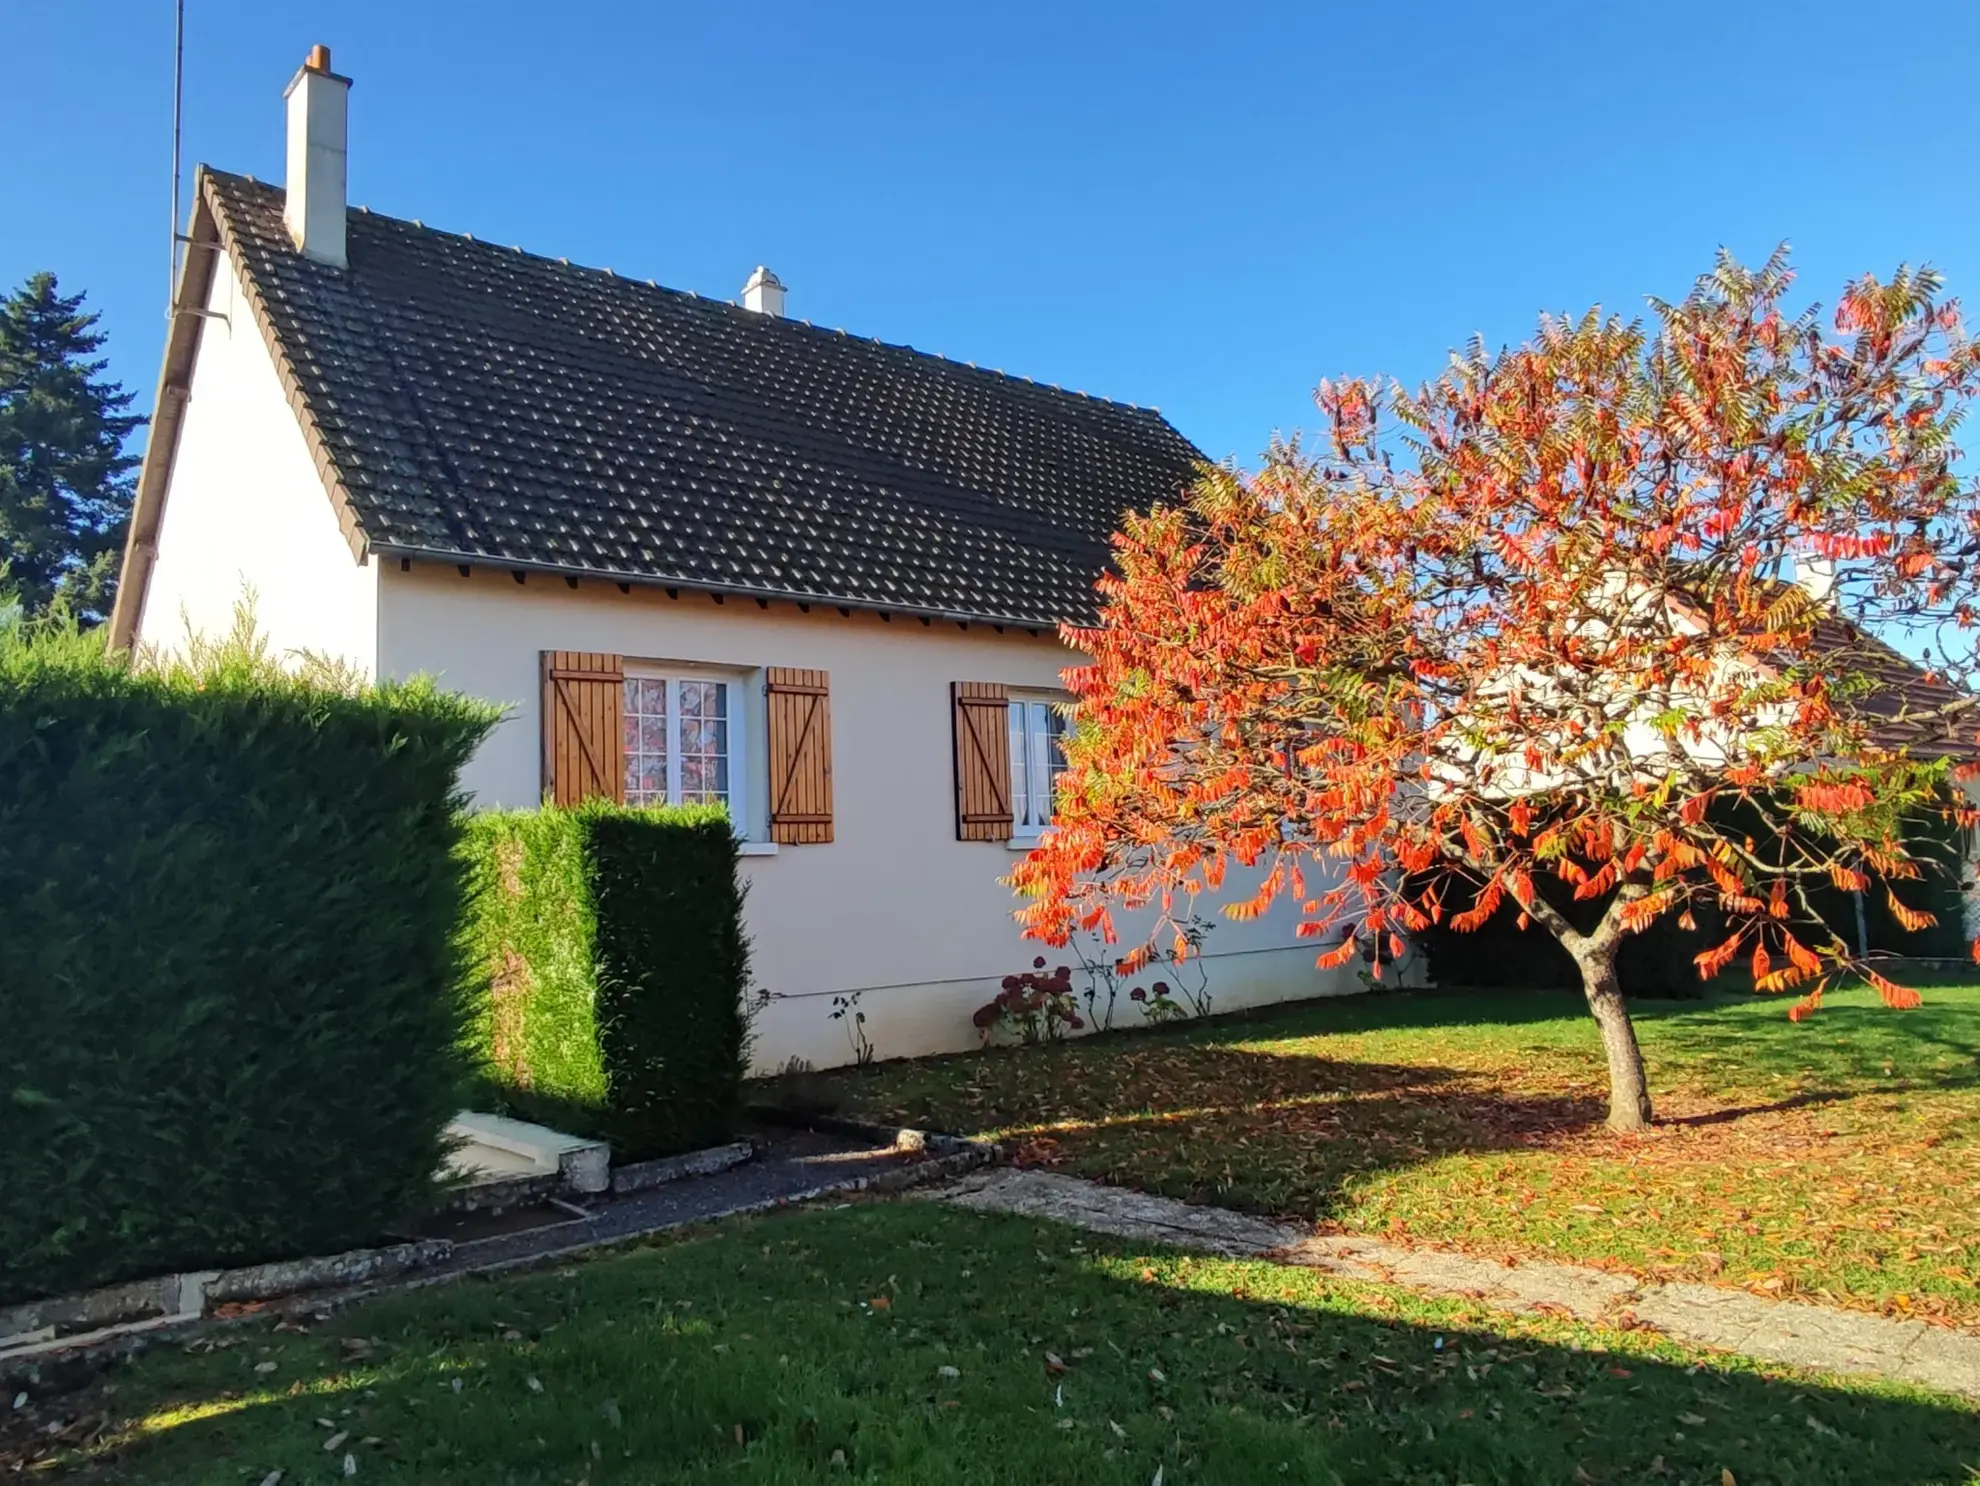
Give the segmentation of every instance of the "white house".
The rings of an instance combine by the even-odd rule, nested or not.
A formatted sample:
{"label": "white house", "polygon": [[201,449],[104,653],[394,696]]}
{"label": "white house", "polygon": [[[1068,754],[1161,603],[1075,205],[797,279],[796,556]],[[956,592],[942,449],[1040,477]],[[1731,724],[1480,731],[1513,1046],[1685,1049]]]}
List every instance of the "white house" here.
{"label": "white house", "polygon": [[[289,86],[286,187],[202,168],[113,625],[113,643],[175,646],[191,630],[221,631],[246,587],[276,648],[327,653],[379,678],[423,673],[512,709],[465,775],[478,803],[514,807],[599,793],[633,801],[725,800],[744,839],[755,982],[774,996],[759,1025],[758,1064],[846,1062],[852,1049],[832,998],[855,995],[883,1058],[973,1046],[972,1012],[1039,950],[1017,933],[1004,876],[1049,817],[1064,648],[1055,627],[1092,616],[1094,583],[1121,510],[1174,494],[1191,478],[1198,452],[1156,413],[786,319],[784,285],[758,268],[737,306],[347,207],[345,122],[349,85],[319,47]],[[1213,932],[1202,963],[1219,1010],[1355,987],[1350,975],[1321,973],[1285,912]]]}

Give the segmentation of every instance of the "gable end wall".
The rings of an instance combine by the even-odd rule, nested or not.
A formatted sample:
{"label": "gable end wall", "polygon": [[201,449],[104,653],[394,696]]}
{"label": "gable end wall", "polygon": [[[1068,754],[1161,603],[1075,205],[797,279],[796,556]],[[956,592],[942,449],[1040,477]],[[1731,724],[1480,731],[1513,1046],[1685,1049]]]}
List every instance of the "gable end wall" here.
{"label": "gable end wall", "polygon": [[252,590],[259,628],[276,654],[314,652],[344,660],[369,677],[377,673],[377,569],[354,558],[230,258],[223,254],[209,292],[158,541],[158,550],[137,628],[138,641],[169,651],[183,650],[188,631],[217,637],[230,630],[235,603]]}

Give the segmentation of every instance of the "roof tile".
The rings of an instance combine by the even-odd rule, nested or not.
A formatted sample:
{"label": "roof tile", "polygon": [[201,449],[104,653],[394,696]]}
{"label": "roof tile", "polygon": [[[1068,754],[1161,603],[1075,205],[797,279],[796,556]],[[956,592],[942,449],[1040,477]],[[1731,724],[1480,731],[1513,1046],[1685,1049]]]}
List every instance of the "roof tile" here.
{"label": "roof tile", "polygon": [[1123,511],[1177,495],[1203,457],[1157,413],[485,243],[363,210],[350,213],[348,270],[304,260],[288,241],[280,189],[207,170],[202,185],[224,238],[262,305],[364,538],[393,551],[1038,625],[1093,618],[1094,584]]}

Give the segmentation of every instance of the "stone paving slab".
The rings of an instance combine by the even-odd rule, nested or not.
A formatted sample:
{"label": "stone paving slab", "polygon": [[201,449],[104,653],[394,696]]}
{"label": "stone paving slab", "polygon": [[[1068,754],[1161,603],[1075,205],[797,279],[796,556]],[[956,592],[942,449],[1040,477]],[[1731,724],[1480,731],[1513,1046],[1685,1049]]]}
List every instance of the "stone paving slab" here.
{"label": "stone paving slab", "polygon": [[1053,1220],[1092,1231],[1235,1257],[1255,1257],[1438,1294],[1469,1298],[1500,1309],[1561,1311],[1583,1320],[1616,1322],[1631,1317],[1682,1342],[1739,1353],[1761,1360],[1835,1373],[1876,1376],[1980,1399],[1980,1335],[1794,1301],[1770,1301],[1742,1290],[1689,1283],[1659,1284],[1604,1270],[1550,1262],[1511,1264],[1454,1252],[1403,1246],[1365,1237],[1312,1235],[1303,1230],[1212,1207],[1197,1206],[1049,1172],[1006,1168],[978,1172],[923,1195],[967,1208]]}
{"label": "stone paving slab", "polygon": [[1226,1210],[1192,1205],[1049,1173],[1003,1168],[971,1174],[936,1194],[957,1206],[1045,1218],[1098,1232],[1216,1253],[1228,1257],[1256,1255],[1298,1241],[1300,1230]]}

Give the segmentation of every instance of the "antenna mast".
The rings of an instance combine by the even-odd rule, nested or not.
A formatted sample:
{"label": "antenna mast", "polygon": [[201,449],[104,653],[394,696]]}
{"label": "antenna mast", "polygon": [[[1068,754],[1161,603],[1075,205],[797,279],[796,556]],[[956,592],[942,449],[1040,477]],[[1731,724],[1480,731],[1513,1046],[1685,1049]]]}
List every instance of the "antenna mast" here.
{"label": "antenna mast", "polygon": [[169,256],[168,292],[166,312],[170,318],[176,292],[180,261],[181,138],[183,110],[183,73],[185,0],[176,0],[172,137],[172,193],[170,233],[168,238]]}

